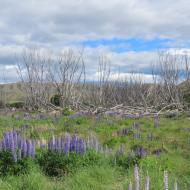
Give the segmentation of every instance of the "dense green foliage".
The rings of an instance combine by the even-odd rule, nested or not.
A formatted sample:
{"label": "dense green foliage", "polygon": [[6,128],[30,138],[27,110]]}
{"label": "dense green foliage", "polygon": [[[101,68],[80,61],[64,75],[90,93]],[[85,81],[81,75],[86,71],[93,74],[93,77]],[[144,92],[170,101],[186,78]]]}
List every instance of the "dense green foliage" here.
{"label": "dense green foliage", "polygon": [[82,168],[97,165],[101,165],[104,161],[101,155],[97,154],[93,151],[88,151],[84,156],[77,154],[72,154],[66,155],[62,153],[54,152],[50,152],[44,151],[46,152],[41,153],[39,157],[37,158],[38,162],[45,174],[51,177],[62,177],[66,175],[71,174],[75,172],[80,168]]}
{"label": "dense green foliage", "polygon": [[15,163],[12,158],[12,154],[9,152],[2,151],[4,152],[0,152],[0,176],[14,175],[18,175],[30,172],[30,167],[31,165],[30,160],[26,159],[22,160],[20,160]]}
{"label": "dense green foliage", "polygon": [[50,100],[51,103],[56,106],[60,106],[61,104],[61,102],[60,97],[61,99],[60,95],[56,95],[58,94],[54,95],[53,95]]}

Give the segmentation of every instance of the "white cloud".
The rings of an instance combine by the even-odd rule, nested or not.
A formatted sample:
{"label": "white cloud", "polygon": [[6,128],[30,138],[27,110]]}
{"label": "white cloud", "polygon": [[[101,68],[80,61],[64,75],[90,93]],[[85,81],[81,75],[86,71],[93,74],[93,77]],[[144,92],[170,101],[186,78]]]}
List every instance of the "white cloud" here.
{"label": "white cloud", "polygon": [[[169,45],[178,46],[183,46],[190,41],[190,26],[189,22],[190,14],[190,1],[186,0],[175,1],[171,0],[118,0],[68,0],[26,0],[21,3],[17,0],[8,0],[4,1],[0,1],[0,65],[14,65],[16,64],[15,55],[20,53],[24,47],[34,47],[47,48],[59,52],[66,47],[73,47],[79,42],[83,40],[118,37],[116,38],[140,38],[144,39],[157,38],[170,38],[175,40]],[[156,61],[156,52],[145,51],[139,52],[132,51],[120,53],[113,52],[106,47],[100,47],[93,49],[85,48],[85,59],[87,66],[88,76],[92,78],[95,77],[98,63],[98,54],[104,52],[110,57],[112,68],[115,72],[120,71],[120,73],[129,73],[130,71],[145,72],[146,75],[150,66],[150,63]],[[11,77],[16,75],[13,72]]]}
{"label": "white cloud", "polygon": [[[152,74],[136,73],[121,73],[117,72],[119,73],[110,73],[109,80],[112,81],[128,81],[132,80],[134,83],[134,81],[139,82],[147,83],[151,83],[153,82],[153,78]],[[100,73],[98,72],[95,73],[96,81],[100,75]]]}
{"label": "white cloud", "polygon": [[152,83],[153,81],[153,76],[151,74],[135,73],[114,73],[110,75],[110,79],[115,80],[125,80],[130,81],[131,79],[137,82],[141,82]]}
{"label": "white cloud", "polygon": [[48,44],[52,44],[57,43],[61,40],[63,44],[68,42],[85,39],[120,37],[126,38],[135,37],[139,38],[164,37],[189,40],[190,34],[190,29],[189,20],[190,14],[189,10],[190,6],[190,2],[186,0],[175,1],[167,0],[156,1],[144,0],[88,0],[90,1],[82,0],[53,0],[32,0],[34,1],[27,0],[20,3],[16,0],[12,1],[0,1],[0,15],[2,22],[1,26],[0,33],[2,37],[1,41],[3,41],[3,35],[6,41],[11,41],[12,36],[27,36],[21,39],[29,38],[31,43]]}

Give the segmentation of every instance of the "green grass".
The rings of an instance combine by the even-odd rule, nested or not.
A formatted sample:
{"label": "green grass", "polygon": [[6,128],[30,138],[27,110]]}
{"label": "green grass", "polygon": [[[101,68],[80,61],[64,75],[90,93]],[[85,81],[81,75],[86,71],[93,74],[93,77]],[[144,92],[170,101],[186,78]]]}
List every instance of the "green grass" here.
{"label": "green grass", "polygon": [[[49,139],[52,135],[59,136],[65,132],[73,134],[77,131],[79,136],[85,137],[87,135],[91,132],[96,135],[98,139],[103,145],[107,145],[114,150],[123,143],[126,151],[135,145],[142,145],[150,155],[141,160],[140,165],[141,180],[144,181],[144,176],[148,174],[151,179],[151,189],[158,190],[163,189],[162,180],[163,182],[163,172],[166,168],[169,173],[170,187],[171,189],[173,181],[177,179],[179,185],[179,189],[188,190],[190,186],[190,144],[188,144],[188,138],[190,138],[190,119],[183,115],[179,115],[175,118],[165,118],[163,117],[159,119],[159,128],[153,128],[153,118],[149,117],[138,119],[99,118],[101,119],[80,117],[72,120],[65,116],[62,116],[59,121],[55,123],[52,119],[38,121],[36,120],[17,120],[13,117],[9,116],[0,116],[0,136],[6,130],[11,130],[13,127],[19,129],[20,125],[27,124],[31,127],[25,131],[21,131],[22,135],[38,139]],[[45,189],[56,190],[60,189],[71,190],[90,190],[113,189],[122,190],[126,189],[130,179],[133,182],[133,168],[126,170],[120,167],[113,166],[109,164],[105,164],[79,168],[74,174],[63,177],[61,179],[51,178],[47,177],[34,163],[34,168],[29,174],[21,176],[8,176],[5,178],[0,178],[0,189],[4,190],[11,189],[16,189],[41,190]],[[139,122],[141,126],[139,130],[144,140],[137,139],[133,139],[133,133],[136,131],[131,129],[133,121]],[[133,132],[129,135],[125,136],[112,136],[113,133],[125,127],[129,128]],[[161,157],[157,157],[151,154],[155,149],[162,149]],[[146,137],[150,132],[157,138],[152,141],[148,141]]]}
{"label": "green grass", "polygon": [[64,184],[63,186],[65,190],[87,190],[91,189],[96,190],[116,190],[123,189],[123,186],[125,182],[125,178],[120,171],[116,170],[117,169],[109,166],[103,165],[104,166],[93,167],[89,167],[81,171],[79,171],[74,175],[72,177],[68,177],[64,180]]}
{"label": "green grass", "polygon": [[16,176],[9,176],[5,178],[0,180],[0,189],[3,190],[42,190],[55,190],[55,189],[59,190],[59,189],[61,190],[61,186],[62,186],[61,182],[58,182],[54,180],[52,180],[43,175],[39,169],[35,168],[33,168],[33,169],[30,173],[26,175]]}

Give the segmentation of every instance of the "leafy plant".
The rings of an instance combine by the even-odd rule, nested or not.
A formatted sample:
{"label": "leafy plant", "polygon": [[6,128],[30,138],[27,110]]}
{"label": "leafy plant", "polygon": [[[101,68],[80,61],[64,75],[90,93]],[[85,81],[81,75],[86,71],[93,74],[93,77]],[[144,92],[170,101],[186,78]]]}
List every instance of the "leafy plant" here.
{"label": "leafy plant", "polygon": [[73,173],[78,169],[82,167],[86,167],[94,165],[100,165],[100,162],[101,164],[103,158],[100,155],[93,151],[90,151],[86,152],[86,154],[82,156],[83,155],[73,153],[67,154],[57,152],[49,151],[44,151],[37,157],[37,161],[42,169],[46,175],[53,177],[60,177],[70,174],[68,173]]}
{"label": "leafy plant", "polygon": [[31,167],[31,164],[30,159],[26,158],[21,160],[19,160],[16,162],[13,160],[12,155],[9,151],[1,151],[0,154],[0,176],[15,175],[19,175],[24,173],[24,174],[29,172]]}

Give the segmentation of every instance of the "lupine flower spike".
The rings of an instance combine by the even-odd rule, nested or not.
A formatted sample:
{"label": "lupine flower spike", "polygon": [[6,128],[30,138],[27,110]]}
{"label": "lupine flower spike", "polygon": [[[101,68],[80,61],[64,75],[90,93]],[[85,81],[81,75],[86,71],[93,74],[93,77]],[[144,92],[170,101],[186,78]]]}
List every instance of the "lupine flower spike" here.
{"label": "lupine flower spike", "polygon": [[150,179],[148,175],[147,177],[146,175],[144,185],[144,190],[149,190],[150,183]]}
{"label": "lupine flower spike", "polygon": [[131,180],[129,183],[128,190],[132,190],[132,185]]}
{"label": "lupine flower spike", "polygon": [[168,190],[168,172],[166,171],[164,171],[164,190]]}
{"label": "lupine flower spike", "polygon": [[134,187],[135,185],[135,190],[140,190],[140,179],[139,174],[138,167],[139,166],[135,165],[134,170],[134,184],[135,182]]}

